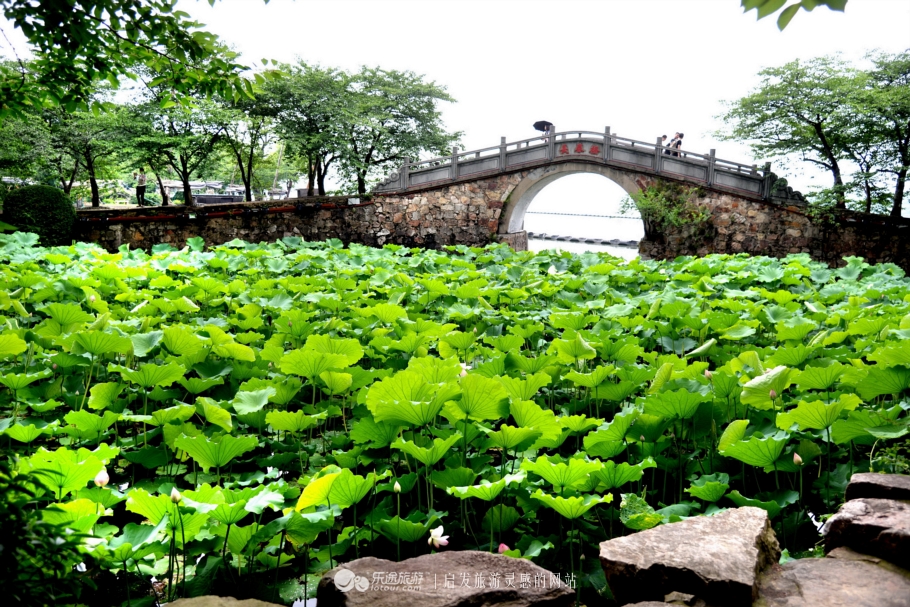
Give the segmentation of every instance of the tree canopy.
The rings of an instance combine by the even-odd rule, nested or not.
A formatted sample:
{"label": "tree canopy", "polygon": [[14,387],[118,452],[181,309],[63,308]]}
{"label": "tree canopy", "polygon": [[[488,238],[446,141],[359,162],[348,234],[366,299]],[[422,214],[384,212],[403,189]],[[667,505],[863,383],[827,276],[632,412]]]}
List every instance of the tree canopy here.
{"label": "tree canopy", "polygon": [[780,11],[777,22],[778,28],[783,31],[801,8],[808,12],[820,6],[825,6],[831,10],[843,12],[848,0],[801,0],[788,4],[787,0],[740,0],[745,13],[755,9],[759,20],[776,13]]}
{"label": "tree canopy", "polygon": [[60,105],[69,110],[86,109],[97,81],[107,79],[115,88],[123,78],[136,79],[137,68],[141,67],[155,74],[155,84],[166,83],[168,94],[162,103],[171,104],[189,101],[193,95],[220,96],[233,99],[252,95],[254,83],[262,79],[261,75],[243,76],[248,67],[238,62],[238,55],[225,47],[214,34],[207,32],[185,12],[175,10],[176,0],[70,0],[66,1],[0,0],[0,8],[7,19],[22,31],[32,47],[35,57],[27,63],[22,59],[0,64],[0,116],[50,105]]}
{"label": "tree canopy", "polygon": [[727,104],[727,111],[721,116],[726,127],[717,134],[722,138],[749,142],[755,155],[797,159],[824,169],[832,176],[832,187],[821,194],[835,200],[838,207],[854,206],[869,212],[887,212],[896,217],[901,216],[907,172],[910,165],[910,50],[899,54],[873,53],[866,57],[870,66],[862,70],[835,56],[793,61],[782,66],[762,70],[760,85],[743,98]]}

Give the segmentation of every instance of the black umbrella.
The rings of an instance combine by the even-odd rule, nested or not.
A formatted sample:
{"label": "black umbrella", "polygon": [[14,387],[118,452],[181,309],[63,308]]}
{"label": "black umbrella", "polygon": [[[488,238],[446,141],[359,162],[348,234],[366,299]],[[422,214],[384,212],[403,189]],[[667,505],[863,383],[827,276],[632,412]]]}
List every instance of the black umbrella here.
{"label": "black umbrella", "polygon": [[553,126],[553,123],[546,121],[538,121],[533,124],[534,129],[542,132]]}

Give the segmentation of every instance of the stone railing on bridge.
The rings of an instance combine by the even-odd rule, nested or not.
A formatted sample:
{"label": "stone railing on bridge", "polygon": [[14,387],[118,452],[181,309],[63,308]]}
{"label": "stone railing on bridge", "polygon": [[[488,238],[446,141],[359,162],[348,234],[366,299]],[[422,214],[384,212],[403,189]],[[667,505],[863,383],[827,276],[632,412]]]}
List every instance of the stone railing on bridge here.
{"label": "stone railing on bridge", "polygon": [[717,158],[713,149],[706,155],[686,150],[670,150],[662,145],[660,138],[651,143],[616,136],[607,127],[604,132],[570,131],[509,143],[503,137],[499,146],[463,152],[453,148],[453,155],[406,163],[377,186],[374,192],[378,194],[402,193],[436,187],[452,182],[472,180],[501,173],[508,173],[553,163],[583,161],[659,175],[738,194],[755,199],[767,199],[771,192],[770,166],[766,164],[761,174],[757,166]]}

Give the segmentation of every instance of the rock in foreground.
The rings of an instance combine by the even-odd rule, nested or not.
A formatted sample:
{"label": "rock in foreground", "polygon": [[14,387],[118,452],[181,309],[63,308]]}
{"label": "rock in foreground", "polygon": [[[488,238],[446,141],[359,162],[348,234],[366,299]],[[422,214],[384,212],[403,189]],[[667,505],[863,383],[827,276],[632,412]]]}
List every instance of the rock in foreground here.
{"label": "rock in foreground", "polygon": [[910,567],[910,502],[885,499],[863,498],[849,501],[842,506],[838,513],[828,520],[823,530],[826,535],[825,544],[826,551],[845,546],[862,553],[879,557],[903,567]]}
{"label": "rock in foreground", "polygon": [[346,606],[393,607],[409,605],[424,607],[481,607],[499,605],[514,607],[567,607],[574,604],[575,593],[567,585],[564,579],[526,560],[474,551],[452,551],[423,556],[398,562],[370,557],[358,559],[329,571],[320,581],[317,592],[318,607]]}
{"label": "rock in foreground", "polygon": [[751,506],[724,511],[711,517],[698,517],[658,527],[601,543],[600,559],[610,588],[620,605],[633,601],[661,601],[669,593],[675,591],[692,594],[712,605],[723,607],[750,606],[757,593],[758,574],[765,568],[779,559],[780,549],[765,510]]}
{"label": "rock in foreground", "polygon": [[845,501],[862,498],[871,498],[905,500],[910,500],[910,475],[870,473],[854,473],[845,491]]}
{"label": "rock in foreground", "polygon": [[234,598],[209,595],[198,597],[181,599],[168,603],[168,607],[281,607],[280,605],[253,599],[238,600]]}
{"label": "rock in foreground", "polygon": [[848,560],[837,558],[804,559],[773,566],[760,580],[758,600],[754,603],[754,607],[905,607],[910,603],[910,573],[895,567],[889,568],[863,560]]}

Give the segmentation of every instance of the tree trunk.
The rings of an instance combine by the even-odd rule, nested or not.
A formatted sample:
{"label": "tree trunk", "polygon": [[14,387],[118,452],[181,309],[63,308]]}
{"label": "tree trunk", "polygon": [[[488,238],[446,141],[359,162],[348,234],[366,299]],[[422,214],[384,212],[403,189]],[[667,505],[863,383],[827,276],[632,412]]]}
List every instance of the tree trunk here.
{"label": "tree trunk", "polygon": [[843,182],[841,172],[837,158],[822,127],[822,122],[811,123],[822,145],[822,152],[829,164],[834,178],[834,185],[836,189],[836,208],[841,209],[846,209],[846,202],[843,190]]}
{"label": "tree trunk", "polygon": [[357,178],[358,194],[366,194],[366,188],[365,175],[361,173],[358,173]]}
{"label": "tree trunk", "polygon": [[155,174],[162,200],[162,206],[169,206],[169,201],[166,188],[164,187],[163,182],[157,170],[155,170]]}
{"label": "tree trunk", "polygon": [[94,208],[100,207],[100,194],[94,167],[94,160],[89,149],[87,150],[84,155],[86,163],[86,168],[89,178],[91,193],[91,206]]}
{"label": "tree trunk", "polygon": [[325,196],[326,194],[325,186],[326,172],[325,167],[323,163],[321,158],[317,160],[316,166],[316,170],[318,187],[318,196]]}
{"label": "tree trunk", "polygon": [[891,217],[896,218],[902,217],[902,204],[907,174],[907,168],[906,165],[897,172],[897,181],[895,190],[893,206],[891,212]]}
{"label": "tree trunk", "polygon": [[190,175],[186,158],[182,155],[180,156],[181,168],[180,175],[183,187],[184,195],[184,205],[189,206],[194,205],[192,190],[190,184]]}

